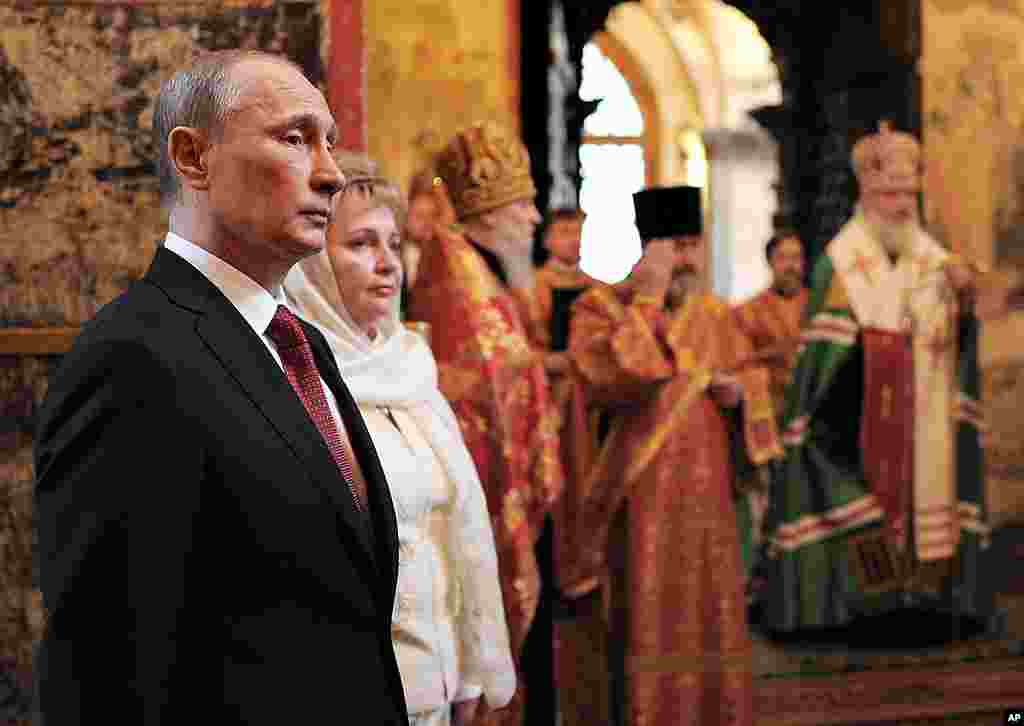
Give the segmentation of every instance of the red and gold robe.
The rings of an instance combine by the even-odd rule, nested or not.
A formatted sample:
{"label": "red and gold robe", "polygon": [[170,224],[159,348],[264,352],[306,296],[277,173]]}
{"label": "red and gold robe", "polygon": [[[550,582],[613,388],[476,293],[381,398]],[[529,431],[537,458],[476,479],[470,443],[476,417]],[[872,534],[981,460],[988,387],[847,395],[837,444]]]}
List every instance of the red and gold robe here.
{"label": "red and gold robe", "polygon": [[741,329],[749,338],[753,347],[755,361],[769,370],[771,390],[777,416],[782,416],[786,390],[791,380],[799,346],[802,320],[807,301],[807,289],[801,289],[799,293],[790,297],[783,296],[774,289],[769,288],[736,308],[737,321]]}
{"label": "red and gold robe", "polygon": [[[694,294],[671,315],[641,298],[634,302],[626,290],[597,289],[580,298],[574,310],[570,350],[591,396],[615,408],[615,418],[588,485],[588,501],[578,523],[576,562],[563,563],[569,589],[584,593],[607,573],[612,587],[614,642],[621,642],[619,707],[626,724],[658,726],[752,724],[752,679],[738,536],[733,505],[734,466],[729,427],[737,420],[746,455],[758,466],[781,455],[765,369],[741,366],[751,350],[726,303],[710,295]],[[724,413],[707,393],[713,375],[730,371],[739,378],[745,391],[739,417]]]}
{"label": "red and gold robe", "polygon": [[[533,301],[506,288],[489,268],[484,258],[461,233],[446,227],[424,251],[417,280],[410,297],[409,319],[430,323],[431,346],[438,363],[440,388],[453,408],[484,487],[496,542],[503,596],[514,659],[518,665],[522,646],[538,604],[540,584],[534,546],[547,512],[560,493],[563,481],[557,438],[558,415],[549,398],[548,383],[540,354],[531,348],[527,331],[535,323]],[[499,717],[513,724],[522,707],[522,677],[514,702]]]}

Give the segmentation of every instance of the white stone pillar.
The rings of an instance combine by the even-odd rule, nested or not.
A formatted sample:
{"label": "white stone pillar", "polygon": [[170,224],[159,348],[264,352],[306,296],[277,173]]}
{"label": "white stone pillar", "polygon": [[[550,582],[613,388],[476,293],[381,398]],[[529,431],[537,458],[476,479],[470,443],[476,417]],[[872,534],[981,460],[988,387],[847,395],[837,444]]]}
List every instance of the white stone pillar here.
{"label": "white stone pillar", "polygon": [[708,156],[709,183],[710,228],[706,237],[709,244],[708,282],[715,293],[734,301],[745,299],[764,288],[771,279],[764,255],[764,245],[773,232],[772,218],[777,206],[777,196],[773,187],[778,175],[777,145],[766,133],[746,130],[713,129],[702,132]]}

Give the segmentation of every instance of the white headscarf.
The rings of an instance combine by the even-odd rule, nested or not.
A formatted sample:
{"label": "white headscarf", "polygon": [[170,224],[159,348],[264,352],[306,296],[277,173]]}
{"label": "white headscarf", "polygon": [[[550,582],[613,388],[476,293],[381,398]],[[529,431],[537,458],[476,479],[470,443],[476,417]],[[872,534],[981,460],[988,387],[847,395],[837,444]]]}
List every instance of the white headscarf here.
{"label": "white headscarf", "polygon": [[461,681],[482,686],[489,706],[496,708],[506,705],[515,691],[515,675],[501,595],[494,539],[482,486],[450,405],[439,390],[436,360],[423,336],[409,330],[399,321],[398,300],[388,318],[379,324],[377,337],[372,341],[353,320],[343,303],[327,253],[321,252],[296,264],[284,280],[285,297],[297,313],[324,333],[336,359],[342,377],[359,405],[387,407],[405,411],[426,438],[455,489],[449,548],[462,591],[462,616],[459,620],[460,638],[464,647]]}

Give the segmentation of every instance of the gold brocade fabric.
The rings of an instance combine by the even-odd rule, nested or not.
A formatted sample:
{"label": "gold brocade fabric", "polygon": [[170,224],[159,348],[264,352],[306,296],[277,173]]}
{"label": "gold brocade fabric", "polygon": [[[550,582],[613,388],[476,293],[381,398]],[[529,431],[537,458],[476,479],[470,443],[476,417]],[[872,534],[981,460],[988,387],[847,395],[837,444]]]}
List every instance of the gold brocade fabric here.
{"label": "gold brocade fabric", "polygon": [[807,290],[803,289],[796,295],[787,298],[772,289],[768,289],[736,308],[736,315],[739,326],[751,341],[756,360],[768,369],[771,382],[771,393],[777,415],[782,416],[786,390],[791,380],[800,342],[802,319],[807,300]]}
{"label": "gold brocade fabric", "polygon": [[[538,603],[540,584],[534,546],[546,513],[562,492],[563,478],[557,441],[558,414],[549,397],[548,384],[539,353],[531,349],[523,316],[526,305],[505,289],[470,243],[454,230],[440,230],[421,260],[419,276],[410,296],[409,319],[430,323],[431,345],[438,363],[441,390],[450,401],[484,487],[497,547],[503,596],[514,659],[518,665],[522,646]],[[522,692],[497,717],[511,724],[522,706]]]}
{"label": "gold brocade fabric", "polygon": [[[706,390],[714,373],[734,372],[744,384],[742,434],[750,457],[758,464],[781,455],[765,370],[748,366],[751,348],[726,303],[710,295],[694,295],[672,316],[608,290],[593,290],[577,301],[570,351],[592,395],[613,408],[616,420],[591,476],[584,511],[576,521],[574,560],[563,564],[564,587],[578,593],[606,574],[610,579],[620,625],[614,628],[626,646],[619,667],[624,676],[622,706],[626,724],[633,726],[752,724],[750,645],[746,628],[742,565],[732,497],[733,476],[728,421]],[[625,513],[625,535],[613,535],[613,525]]]}

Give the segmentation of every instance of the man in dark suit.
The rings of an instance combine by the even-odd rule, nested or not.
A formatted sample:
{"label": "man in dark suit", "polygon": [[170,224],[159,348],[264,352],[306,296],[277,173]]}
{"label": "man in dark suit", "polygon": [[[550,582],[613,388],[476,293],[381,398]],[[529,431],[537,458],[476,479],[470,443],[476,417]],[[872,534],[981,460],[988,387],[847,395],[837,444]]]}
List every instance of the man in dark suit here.
{"label": "man in dark suit", "polygon": [[294,65],[280,58],[248,51],[207,55],[163,85],[154,115],[162,189],[171,229],[146,276],[86,324],[53,380],[38,420],[36,501],[42,588],[49,623],[38,655],[38,710],[44,726],[121,722],[142,726],[194,724],[407,724],[404,698],[390,636],[397,567],[396,523],[387,485],[369,435],[321,334],[284,308],[280,284],[294,262],[323,248],[333,196],[345,183],[330,154],[337,134],[326,101]]}

